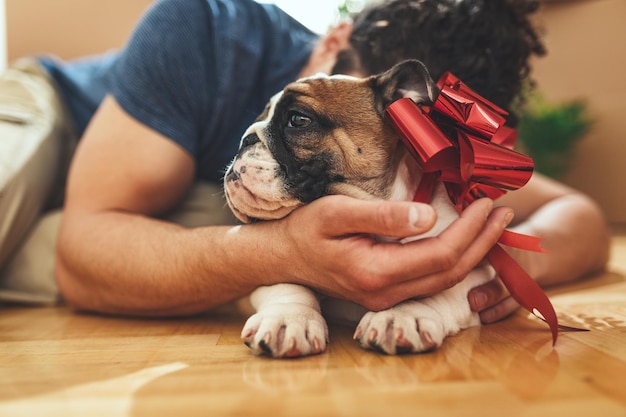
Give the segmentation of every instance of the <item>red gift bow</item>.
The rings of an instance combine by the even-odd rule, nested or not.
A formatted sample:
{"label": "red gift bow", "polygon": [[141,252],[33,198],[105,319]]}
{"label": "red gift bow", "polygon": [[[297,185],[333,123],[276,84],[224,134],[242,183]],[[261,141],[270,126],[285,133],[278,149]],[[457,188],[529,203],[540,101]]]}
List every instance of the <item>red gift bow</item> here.
{"label": "red gift bow", "polygon": [[[476,199],[483,197],[495,199],[505,194],[507,190],[515,190],[526,184],[532,175],[534,165],[532,159],[511,149],[517,138],[517,131],[504,125],[507,112],[475,93],[448,71],[440,79],[437,84],[441,91],[432,107],[418,106],[409,98],[403,98],[392,103],[386,110],[388,115],[401,134],[403,141],[424,172],[413,201],[430,202],[436,180],[445,184],[449,197],[459,212]],[[487,257],[513,298],[527,310],[548,323],[552,333],[553,346],[556,342],[559,328],[569,330],[581,330],[559,325],[553,306],[537,283],[500,245],[504,245],[544,253],[540,245],[542,239],[505,230],[496,244],[489,252]]]}

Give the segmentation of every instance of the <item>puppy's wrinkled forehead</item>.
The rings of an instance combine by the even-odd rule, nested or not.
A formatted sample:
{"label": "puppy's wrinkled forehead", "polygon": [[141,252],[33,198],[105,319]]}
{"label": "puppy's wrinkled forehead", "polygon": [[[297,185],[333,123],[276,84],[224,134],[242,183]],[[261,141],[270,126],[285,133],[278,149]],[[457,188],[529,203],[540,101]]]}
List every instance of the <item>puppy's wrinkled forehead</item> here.
{"label": "puppy's wrinkled forehead", "polygon": [[[283,112],[289,109],[295,109],[310,110],[318,108],[324,108],[324,115],[331,119],[333,115],[343,115],[349,110],[353,111],[367,107],[371,112],[372,92],[364,79],[341,75],[328,76],[322,74],[304,78],[290,84],[282,91],[273,97],[257,120],[269,120],[277,113]],[[341,100],[336,99],[341,96]]]}

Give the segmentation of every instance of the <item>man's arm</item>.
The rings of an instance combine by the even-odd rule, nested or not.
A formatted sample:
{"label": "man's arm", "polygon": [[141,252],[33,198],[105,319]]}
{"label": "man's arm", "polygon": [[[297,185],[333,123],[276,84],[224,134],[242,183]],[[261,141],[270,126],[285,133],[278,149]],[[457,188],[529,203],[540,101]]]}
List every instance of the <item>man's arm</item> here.
{"label": "man's arm", "polygon": [[[511,254],[540,285],[545,286],[573,281],[603,269],[606,265],[609,257],[610,243],[610,235],[607,223],[601,210],[590,198],[575,190],[539,174],[534,174],[528,184],[521,189],[510,193],[498,200],[498,204],[513,207],[516,216],[512,224],[511,230],[526,234],[545,238],[541,246],[549,252],[545,254],[515,249],[508,249]],[[471,291],[469,300],[474,311],[481,311],[482,322],[491,322],[502,318],[511,313],[517,306],[499,280]]]}
{"label": "man's arm", "polygon": [[[173,246],[172,239],[181,239],[185,231],[177,226],[152,218],[169,210],[180,200],[191,183],[194,173],[194,164],[190,156],[175,144],[127,116],[112,98],[106,98],[80,142],[69,174],[65,208],[58,242],[56,275],[63,295],[72,305],[91,310],[124,313],[142,310],[148,313],[152,310],[175,308],[177,295],[191,290],[182,282],[178,282],[178,289],[175,293],[170,281],[176,276],[175,270],[183,262],[167,248]],[[171,300],[164,299],[169,291]]]}
{"label": "man's arm", "polygon": [[424,232],[433,226],[436,215],[430,206],[406,202],[365,202],[341,196],[325,197],[299,209],[284,219],[234,227],[204,227],[189,229],[157,219],[180,201],[194,178],[194,162],[182,148],[128,116],[112,98],[106,98],[80,143],[69,175],[65,209],[57,249],[57,280],[66,302],[80,309],[110,313],[142,315],[177,315],[201,312],[247,294],[260,285],[289,282],[307,285],[331,295],[351,300],[373,309],[386,308],[404,299],[438,292],[457,283],[483,258],[510,220],[512,212],[504,208],[493,210],[491,200],[481,200],[469,207],[455,223],[439,237],[405,244],[376,242],[370,234],[404,237]]}
{"label": "man's arm", "polygon": [[[179,315],[204,311],[249,292],[264,283],[257,273],[254,280],[237,266],[258,257],[259,252],[272,247],[266,240],[254,241],[258,233],[247,234],[244,245],[238,235],[231,232],[232,227],[185,228],[158,218],[176,205],[184,196],[194,178],[194,161],[181,147],[127,115],[114,99],[109,97],[104,102],[80,142],[70,171],[64,214],[58,241],[56,273],[61,292],[68,303],[80,309],[119,314],[148,315]],[[234,256],[240,256],[241,262],[232,262]],[[263,268],[262,261],[256,267]]]}

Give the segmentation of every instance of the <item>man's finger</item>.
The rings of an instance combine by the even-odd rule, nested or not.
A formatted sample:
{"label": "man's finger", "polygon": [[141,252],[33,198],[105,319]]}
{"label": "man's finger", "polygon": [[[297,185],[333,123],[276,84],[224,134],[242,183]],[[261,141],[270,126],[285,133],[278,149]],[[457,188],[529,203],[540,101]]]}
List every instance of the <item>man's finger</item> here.
{"label": "man's finger", "polygon": [[361,234],[365,233],[400,238],[421,234],[426,232],[432,228],[436,221],[437,215],[434,209],[428,204],[400,201],[365,201],[343,196],[330,196],[316,201],[325,205],[320,211],[322,219],[328,234],[334,236],[348,235],[357,233]]}
{"label": "man's finger", "polygon": [[472,311],[479,312],[493,306],[510,295],[507,289],[499,278],[490,281],[471,290],[468,295],[468,300]]}
{"label": "man's finger", "polygon": [[492,307],[482,311],[479,314],[482,323],[487,324],[499,321],[507,317],[513,313],[519,308],[519,304],[511,297],[507,297]]}
{"label": "man's finger", "polygon": [[464,262],[461,266],[469,270],[482,260],[488,251],[495,243],[505,227],[509,209],[501,208],[491,212],[493,206],[491,200],[484,199],[476,202],[469,206],[460,217],[438,236],[408,243],[404,245],[387,245],[381,244],[378,249],[384,253],[376,259],[380,266],[387,269],[387,274],[390,280],[407,280],[426,275],[448,271],[459,266],[459,262],[462,258]]}

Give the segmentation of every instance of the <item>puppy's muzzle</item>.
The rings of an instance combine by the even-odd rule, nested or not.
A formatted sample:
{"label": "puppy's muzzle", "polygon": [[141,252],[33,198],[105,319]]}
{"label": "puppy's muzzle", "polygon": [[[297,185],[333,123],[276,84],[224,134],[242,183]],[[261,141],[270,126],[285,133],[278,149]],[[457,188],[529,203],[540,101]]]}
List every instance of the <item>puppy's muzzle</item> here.
{"label": "puppy's muzzle", "polygon": [[251,222],[257,219],[267,220],[281,218],[303,203],[288,193],[285,186],[284,178],[281,174],[281,167],[263,141],[256,132],[253,131],[243,137],[236,157],[229,167],[225,175],[224,188],[227,202],[236,217],[245,222]]}

